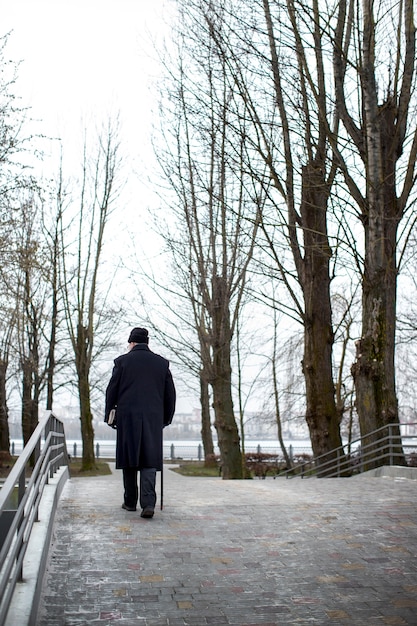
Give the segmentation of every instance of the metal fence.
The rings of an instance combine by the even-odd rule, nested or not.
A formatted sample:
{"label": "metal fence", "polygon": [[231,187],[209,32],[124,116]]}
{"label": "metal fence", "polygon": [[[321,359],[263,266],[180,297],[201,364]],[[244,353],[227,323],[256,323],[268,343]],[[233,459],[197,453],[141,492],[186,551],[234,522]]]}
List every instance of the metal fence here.
{"label": "metal fence", "polygon": [[407,428],[397,424],[389,424],[370,433],[348,444],[344,445],[321,456],[311,458],[310,462],[303,462],[299,467],[288,469],[285,474],[288,479],[296,475],[302,477],[321,476],[329,478],[349,476],[383,466],[396,466],[417,467],[417,424],[406,424]]}
{"label": "metal fence", "polygon": [[[203,445],[198,442],[183,443],[170,442],[163,445],[163,456],[164,460],[180,461],[181,460],[198,461],[204,459],[204,452]],[[97,459],[114,460],[115,456],[115,441],[99,441],[95,443],[95,455]],[[246,453],[260,453],[282,455],[281,449],[278,443],[271,442],[270,444],[262,443],[254,443],[245,447]],[[69,457],[74,459],[82,457],[82,441],[67,441],[67,449]],[[290,444],[288,447],[288,452],[290,456],[300,454],[312,454],[311,448],[307,445],[300,445]],[[22,447],[22,442],[18,440],[11,441],[11,452],[13,456],[20,454]],[[215,450],[215,454],[219,455],[220,452],[216,445]]]}
{"label": "metal fence", "polygon": [[[163,454],[165,460],[204,460],[204,450],[201,443],[191,445],[177,444],[175,442],[164,446]],[[275,444],[271,442],[270,444],[262,443],[255,443],[245,446],[245,453],[252,453],[271,455],[275,455],[284,458],[281,448],[278,443]],[[294,455],[306,454],[312,454],[311,446],[305,445],[299,445],[290,444],[287,451],[291,459]],[[216,445],[214,454],[218,455],[221,453]]]}
{"label": "metal fence", "polygon": [[[165,461],[199,461],[204,460],[204,449],[202,443],[197,441],[184,442],[168,441],[163,444],[163,457]],[[269,455],[275,455],[279,460],[284,461],[284,456],[278,442],[270,441],[257,442],[251,441],[245,445],[245,452],[251,454],[255,453]],[[405,425],[400,427],[402,434],[397,434],[397,444],[401,439],[406,455],[417,453],[417,425]],[[307,442],[294,440],[286,445],[289,458],[295,461],[304,456],[310,456],[312,461],[313,455],[311,447]],[[367,449],[366,442],[358,439],[344,445],[340,450],[340,455],[350,459],[350,463],[358,463],[361,444],[365,454]],[[97,459],[114,460],[116,444],[114,440],[103,440],[95,442],[95,455]],[[82,457],[82,441],[67,440],[67,450],[69,457],[74,459]],[[11,454],[16,455],[20,454],[22,447],[22,442],[14,439],[11,443]],[[219,449],[215,445],[215,454],[220,455]],[[415,434],[411,435],[407,434],[410,428]],[[344,469],[339,467],[337,471]]]}

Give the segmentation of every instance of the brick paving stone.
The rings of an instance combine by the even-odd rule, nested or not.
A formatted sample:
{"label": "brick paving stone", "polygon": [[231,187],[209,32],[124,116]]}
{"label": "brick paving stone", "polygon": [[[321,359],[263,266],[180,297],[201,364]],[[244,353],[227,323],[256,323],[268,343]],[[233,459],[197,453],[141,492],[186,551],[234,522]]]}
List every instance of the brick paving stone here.
{"label": "brick paving stone", "polygon": [[342,479],[273,479],[245,481],[224,481],[219,478],[197,478],[180,476],[165,466],[165,510],[157,509],[153,519],[142,519],[139,512],[127,512],[121,509],[123,488],[121,472],[115,471],[108,477],[71,479],[64,488],[57,512],[37,622],[37,626],[210,626],[236,625],[240,626],[343,625],[358,626],[417,625],[417,481],[392,478],[374,478],[366,475]]}

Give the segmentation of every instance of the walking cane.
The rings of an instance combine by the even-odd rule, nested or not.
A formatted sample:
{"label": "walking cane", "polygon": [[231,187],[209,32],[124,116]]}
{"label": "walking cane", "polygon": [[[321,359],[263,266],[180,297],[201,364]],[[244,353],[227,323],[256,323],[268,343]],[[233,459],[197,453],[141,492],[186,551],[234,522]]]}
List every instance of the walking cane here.
{"label": "walking cane", "polygon": [[163,464],[162,462],[160,481],[160,509],[162,512],[163,508]]}
{"label": "walking cane", "polygon": [[160,509],[162,512],[163,508],[163,432],[162,435],[162,459],[160,481]]}

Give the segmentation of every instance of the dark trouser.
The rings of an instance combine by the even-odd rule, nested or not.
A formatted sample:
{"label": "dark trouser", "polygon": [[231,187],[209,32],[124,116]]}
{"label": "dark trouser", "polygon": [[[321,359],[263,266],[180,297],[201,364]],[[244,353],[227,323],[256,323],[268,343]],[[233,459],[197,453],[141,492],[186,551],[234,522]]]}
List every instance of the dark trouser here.
{"label": "dark trouser", "polygon": [[136,468],[123,468],[124,496],[124,501],[127,507],[137,507],[138,495],[137,473],[140,472],[140,507],[143,509],[147,507],[155,508],[156,500],[155,484],[156,484],[156,468],[145,468],[140,470]]}

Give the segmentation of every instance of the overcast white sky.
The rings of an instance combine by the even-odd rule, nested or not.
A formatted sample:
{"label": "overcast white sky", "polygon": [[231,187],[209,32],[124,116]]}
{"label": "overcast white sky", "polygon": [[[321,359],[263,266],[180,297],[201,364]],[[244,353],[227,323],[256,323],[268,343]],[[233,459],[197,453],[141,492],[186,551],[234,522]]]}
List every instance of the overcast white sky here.
{"label": "overcast white sky", "polygon": [[[156,189],[147,182],[149,175],[157,172],[151,142],[153,124],[158,125],[157,112],[156,87],[161,71],[156,49],[170,33],[168,9],[173,3],[169,0],[0,0],[1,35],[11,32],[4,56],[20,63],[17,81],[12,91],[21,98],[21,106],[30,108],[26,116],[34,121],[27,125],[33,133],[52,138],[61,138],[64,158],[64,175],[80,173],[78,167],[82,160],[83,129],[91,130],[91,134],[111,117],[120,116],[121,132],[121,153],[124,158],[123,178],[128,180],[120,204],[124,211],[117,211],[120,221],[121,236],[128,237],[126,223],[132,226],[133,234],[137,223],[143,228],[147,207],[154,206],[159,202]],[[41,147],[53,156],[43,160],[42,173],[48,176],[57,176],[60,144],[55,141],[43,141]]]}
{"label": "overcast white sky", "polygon": [[[1,36],[11,31],[5,57],[21,63],[13,92],[21,98],[21,106],[30,108],[28,115],[35,120],[34,130],[48,137],[59,137],[63,139],[65,175],[65,158],[69,151],[80,163],[82,154],[72,150],[71,142],[81,143],[83,129],[106,120],[108,116],[120,112],[123,152],[128,154],[127,171],[130,190],[125,195],[132,200],[123,205],[124,217],[130,210],[133,217],[144,221],[147,206],[159,200],[152,198],[152,190],[146,182],[153,156],[150,141],[156,106],[154,86],[160,70],[154,45],[169,36],[169,16],[170,0],[0,0]],[[127,327],[120,330],[123,336],[122,351],[126,346],[124,336],[130,328],[131,320],[125,320]],[[45,162],[55,170],[49,175],[57,175],[57,159]],[[181,402],[179,409],[189,408]]]}
{"label": "overcast white sky", "polygon": [[[150,174],[154,176],[157,169],[151,144],[153,124],[158,125],[156,91],[156,83],[161,72],[157,57],[156,47],[170,34],[168,11],[170,0],[0,0],[1,34],[11,33],[4,57],[20,63],[17,80],[12,92],[21,97],[21,107],[29,107],[27,117],[35,121],[27,124],[33,134],[62,139],[64,163],[64,176],[80,174],[79,165],[82,161],[82,146],[85,129],[90,132],[90,143],[94,138],[95,131],[112,118],[119,115],[121,128],[120,139],[124,168],[120,175],[127,182],[114,219],[119,221],[111,226],[120,230],[118,241],[123,250],[129,244],[130,234],[126,228],[127,223],[135,234],[147,221],[147,208],[158,203],[157,189],[147,182]],[[41,147],[50,158],[45,157],[42,165],[36,164],[47,177],[58,175],[60,143],[55,141],[43,141]],[[28,135],[27,127],[23,132],[23,137]]]}
{"label": "overcast white sky", "polygon": [[152,44],[152,39],[159,39],[168,33],[166,4],[164,0],[0,0],[1,28],[3,34],[12,31],[6,52],[14,61],[22,60],[16,90],[23,99],[22,104],[32,107],[32,117],[43,120],[42,128],[46,134],[72,135],[82,126],[82,120],[94,115],[96,119],[115,111],[121,111],[126,137],[138,143],[146,140],[151,120],[153,103],[150,97],[149,86],[158,69]]}

